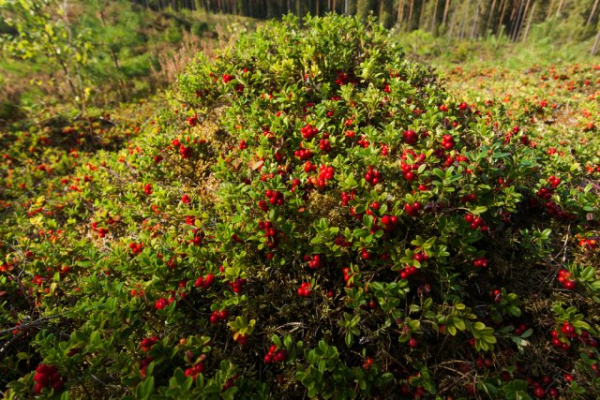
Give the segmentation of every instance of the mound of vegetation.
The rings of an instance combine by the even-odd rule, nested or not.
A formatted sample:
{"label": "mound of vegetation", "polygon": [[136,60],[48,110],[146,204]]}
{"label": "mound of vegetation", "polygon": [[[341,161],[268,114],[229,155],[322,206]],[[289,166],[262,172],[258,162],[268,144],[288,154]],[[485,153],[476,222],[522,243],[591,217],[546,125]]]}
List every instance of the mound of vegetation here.
{"label": "mound of vegetation", "polygon": [[[3,204],[9,213],[2,227],[2,325],[3,378],[10,396],[93,398],[373,398],[488,397],[492,398],[595,397],[597,392],[598,252],[598,139],[590,132],[581,134],[586,143],[566,152],[556,149],[557,137],[527,132],[531,120],[548,112],[548,104],[518,112],[486,100],[472,105],[455,100],[440,84],[432,70],[406,60],[399,48],[376,22],[332,15],[299,21],[292,15],[243,37],[213,61],[201,56],[180,78],[176,94],[124,148],[90,153],[61,177],[39,167],[31,182],[13,173],[1,177],[12,186]],[[9,145],[5,165],[36,167],[24,160],[25,146]]]}

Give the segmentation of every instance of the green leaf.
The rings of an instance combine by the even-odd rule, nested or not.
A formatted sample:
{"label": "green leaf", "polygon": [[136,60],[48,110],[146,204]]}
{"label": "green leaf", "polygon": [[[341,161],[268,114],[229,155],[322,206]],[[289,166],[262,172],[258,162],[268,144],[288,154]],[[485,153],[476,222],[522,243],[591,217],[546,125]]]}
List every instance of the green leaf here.
{"label": "green leaf", "polygon": [[138,398],[142,400],[149,399],[152,394],[152,393],[154,386],[154,377],[151,376],[144,381],[138,385],[136,392]]}

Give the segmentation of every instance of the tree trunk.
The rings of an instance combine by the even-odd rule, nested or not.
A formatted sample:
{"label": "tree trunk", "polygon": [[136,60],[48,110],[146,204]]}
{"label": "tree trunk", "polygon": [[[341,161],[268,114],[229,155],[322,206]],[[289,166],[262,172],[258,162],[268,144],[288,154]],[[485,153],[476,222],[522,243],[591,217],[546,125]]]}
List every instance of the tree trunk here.
{"label": "tree trunk", "polygon": [[412,19],[414,4],[414,0],[410,0],[409,11],[409,13],[407,25],[407,31],[411,29],[412,29]]}
{"label": "tree trunk", "polygon": [[496,0],[493,0],[492,4],[488,17],[485,28],[486,35],[489,28],[489,26],[495,10]]}
{"label": "tree trunk", "polygon": [[596,9],[600,0],[595,0],[593,7],[588,18],[586,22],[586,26],[588,26],[591,22],[596,11]]}
{"label": "tree trunk", "polygon": [[436,25],[437,19],[437,11],[439,3],[439,0],[435,0],[434,8],[433,12],[433,16],[432,20],[431,29],[432,32],[435,32]]}
{"label": "tree trunk", "polygon": [[518,41],[519,34],[521,33],[524,20],[526,19],[527,14],[530,4],[531,0],[527,0],[525,4],[524,11],[522,6],[518,17],[516,23],[516,28],[514,32],[513,42],[514,40],[514,42]]}
{"label": "tree trunk", "polygon": [[502,10],[501,16],[498,24],[497,33],[498,34],[500,33],[502,28],[505,16],[506,10],[507,10],[509,1],[507,0],[502,0],[504,4],[504,8]]}
{"label": "tree trunk", "polygon": [[564,5],[564,0],[560,0],[556,14],[557,18],[559,16],[561,11],[562,11],[563,3]]}
{"label": "tree trunk", "polygon": [[597,54],[598,49],[600,42],[600,28],[599,28],[591,51],[591,55],[593,56]]}
{"label": "tree trunk", "polygon": [[423,19],[425,14],[425,9],[427,4],[427,0],[422,0],[420,12],[417,29],[421,29],[421,27],[423,23]]}
{"label": "tree trunk", "polygon": [[[463,39],[464,35],[464,31],[466,23],[467,18],[465,17],[464,16],[468,14],[469,13],[463,13],[463,17],[461,23],[461,25],[459,34],[459,38],[462,39]],[[466,4],[467,10],[467,12],[470,8],[470,0],[466,1],[463,6],[464,8]]]}
{"label": "tree trunk", "polygon": [[404,12],[405,0],[399,0],[398,8],[397,13],[397,20],[396,22],[398,26],[402,27]]}
{"label": "tree trunk", "polygon": [[534,18],[535,12],[535,10],[537,3],[534,2],[532,7],[525,31],[523,37],[522,41],[524,42],[527,40],[528,34],[530,30],[531,25]]}
{"label": "tree trunk", "polygon": [[476,30],[479,20],[480,16],[480,12],[481,0],[478,0],[477,4],[476,5],[476,12],[474,20],[473,18],[473,23],[471,31],[470,38],[473,39],[475,38],[475,34]]}
{"label": "tree trunk", "polygon": [[445,26],[447,22],[447,18],[450,4],[450,0],[446,0],[444,11],[442,24]]}
{"label": "tree trunk", "polygon": [[515,40],[516,30],[517,32],[519,20],[522,12],[523,6],[525,0],[519,0],[517,4],[513,9],[510,20],[511,24],[511,27],[510,40],[513,41]]}

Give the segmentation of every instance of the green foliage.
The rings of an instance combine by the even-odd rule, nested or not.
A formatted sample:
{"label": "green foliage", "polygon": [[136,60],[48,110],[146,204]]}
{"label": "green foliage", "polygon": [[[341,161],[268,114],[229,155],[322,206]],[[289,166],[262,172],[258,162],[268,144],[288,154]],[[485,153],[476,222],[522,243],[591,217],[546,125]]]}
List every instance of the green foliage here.
{"label": "green foliage", "polygon": [[[430,68],[408,60],[395,40],[374,18],[307,17],[301,22],[291,15],[246,34],[216,57],[200,55],[179,78],[176,89],[159,108],[152,103],[74,123],[57,117],[40,124],[17,124],[0,137],[5,153],[0,178],[4,222],[0,227],[0,324],[2,385],[7,397],[134,398],[331,398],[456,397],[527,398],[553,388],[566,398],[597,397],[600,389],[597,377],[598,265],[599,175],[597,68],[589,65],[511,71],[448,69],[444,86]],[[494,90],[481,89],[482,82],[492,82]]]}

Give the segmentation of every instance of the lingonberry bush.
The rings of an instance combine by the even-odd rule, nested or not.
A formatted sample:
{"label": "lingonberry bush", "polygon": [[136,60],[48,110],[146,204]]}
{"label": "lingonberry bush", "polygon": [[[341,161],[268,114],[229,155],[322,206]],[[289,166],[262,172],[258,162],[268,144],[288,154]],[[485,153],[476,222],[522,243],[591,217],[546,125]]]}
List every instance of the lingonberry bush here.
{"label": "lingonberry bush", "polygon": [[[46,154],[56,173],[32,164],[22,154],[31,136],[21,136],[4,158],[13,171],[24,167],[28,175],[3,174],[10,223],[3,225],[2,303],[3,377],[8,397],[137,398],[474,398],[593,398],[599,394],[597,306],[600,283],[597,273],[599,143],[595,126],[569,133],[578,145],[567,151],[560,132],[541,129],[534,119],[550,121],[558,108],[524,96],[515,108],[490,100],[463,101],[444,88],[432,70],[406,59],[387,31],[374,22],[332,15],[300,22],[291,15],[244,36],[214,59],[198,58],[179,79],[177,92],[122,149],[86,153],[85,163]],[[574,88],[598,109],[590,87],[583,81]],[[574,71],[577,78],[598,73],[591,69]]]}

